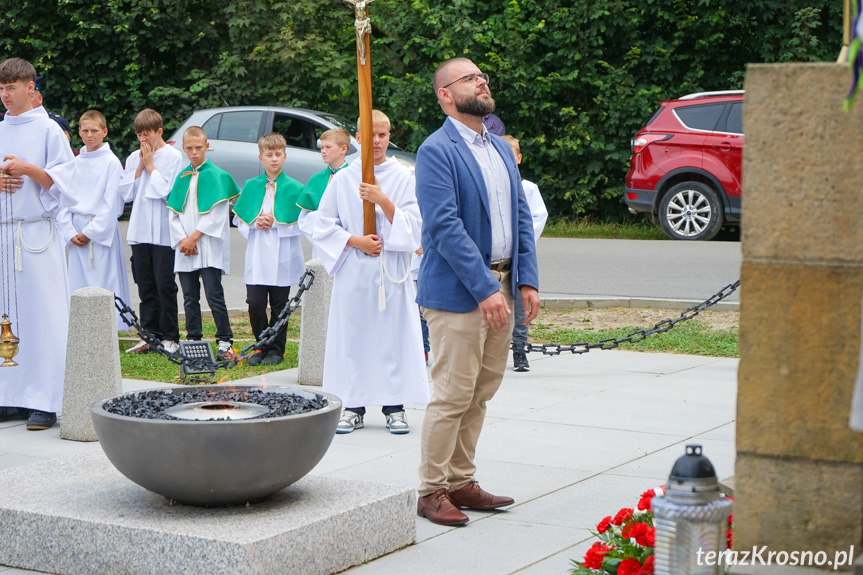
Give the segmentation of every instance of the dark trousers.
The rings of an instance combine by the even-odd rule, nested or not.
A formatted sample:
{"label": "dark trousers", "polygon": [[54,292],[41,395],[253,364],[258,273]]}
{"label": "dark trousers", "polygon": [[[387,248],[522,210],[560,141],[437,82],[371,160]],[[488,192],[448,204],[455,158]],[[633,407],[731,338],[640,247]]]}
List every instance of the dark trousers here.
{"label": "dark trousers", "polygon": [[141,327],[150,332],[161,340],[179,341],[177,296],[178,288],[173,270],[174,266],[175,251],[169,247],[150,244],[135,244],[130,247],[132,251],[131,266],[134,281],[138,287],[140,302],[139,312]]}
{"label": "dark trousers", "polygon": [[[382,406],[382,412],[385,416],[394,413],[404,411],[404,405],[396,405],[394,406]],[[351,407],[345,408],[346,411],[350,411],[358,414],[364,416],[366,412],[366,408],[364,407]]]}
{"label": "dark trousers", "polygon": [[187,336],[187,340],[200,340],[202,336],[202,326],[200,302],[200,285],[202,280],[204,287],[205,295],[216,325],[216,340],[232,342],[233,335],[226,306],[221,279],[223,271],[217,268],[209,267],[189,272],[178,272],[183,293]]}
{"label": "dark trousers", "polygon": [[[256,340],[260,340],[260,335],[266,328],[274,326],[280,315],[290,299],[290,287],[286,287],[259,285],[247,285],[247,300],[250,322]],[[283,357],[285,352],[287,323],[279,331],[275,338],[267,348],[261,351],[263,355],[275,354]],[[268,300],[271,312],[269,318],[267,314]]]}

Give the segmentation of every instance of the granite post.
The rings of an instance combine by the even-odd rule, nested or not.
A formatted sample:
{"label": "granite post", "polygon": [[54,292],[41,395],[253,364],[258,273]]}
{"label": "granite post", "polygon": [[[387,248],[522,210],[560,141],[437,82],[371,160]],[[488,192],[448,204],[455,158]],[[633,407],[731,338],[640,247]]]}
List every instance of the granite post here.
{"label": "granite post", "polygon": [[[734,549],[745,550],[764,546],[770,552],[825,552],[832,562],[837,552],[863,552],[863,436],[848,428],[852,394],[860,356],[861,302],[863,295],[863,161],[859,158],[863,141],[863,101],[859,98],[849,114],[841,106],[851,78],[847,65],[828,63],[749,65],[745,83],[744,126],[747,141],[744,148],[740,344],[734,524]],[[850,571],[850,563],[823,565],[822,569]],[[774,564],[758,572],[787,572]]]}
{"label": "granite post", "polygon": [[71,297],[71,302],[60,432],[60,438],[78,441],[97,441],[90,413],[90,406],[94,401],[122,393],[122,386],[116,318],[113,293],[101,288],[87,287],[76,290]]}
{"label": "granite post", "polygon": [[300,339],[298,354],[298,383],[302,385],[321,386],[323,374],[324,356],[333,279],[326,271],[320,259],[315,258],[306,262],[306,270],[313,272],[315,276],[313,287],[303,295],[302,305]]}

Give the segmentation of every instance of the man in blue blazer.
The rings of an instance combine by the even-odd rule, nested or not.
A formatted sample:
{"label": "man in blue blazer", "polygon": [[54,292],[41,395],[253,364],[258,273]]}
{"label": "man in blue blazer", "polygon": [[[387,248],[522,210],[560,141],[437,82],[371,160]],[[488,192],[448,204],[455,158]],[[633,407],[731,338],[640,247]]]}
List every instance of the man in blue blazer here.
{"label": "man in blue blazer", "polygon": [[488,402],[499,388],[506,367],[513,325],[513,294],[520,289],[528,324],[539,311],[538,274],[531,216],[512,149],[502,138],[488,133],[481,119],[495,110],[486,75],[470,60],[457,57],[440,65],[434,74],[434,87],[440,106],[448,118],[419,148],[416,166],[417,197],[423,220],[422,244],[424,257],[419,274],[417,300],[427,321],[435,357],[431,372],[435,389],[424,420],[422,434],[418,514],[442,525],[464,525],[469,519],[459,508],[493,509],[513,504],[512,498],[493,495],[481,489],[475,479],[474,455]]}

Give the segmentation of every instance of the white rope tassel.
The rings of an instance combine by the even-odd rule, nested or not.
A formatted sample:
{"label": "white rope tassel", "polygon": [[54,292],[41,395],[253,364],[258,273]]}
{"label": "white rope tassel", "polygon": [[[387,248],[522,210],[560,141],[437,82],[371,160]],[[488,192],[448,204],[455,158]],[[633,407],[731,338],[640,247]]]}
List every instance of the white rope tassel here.
{"label": "white rope tassel", "polygon": [[[54,232],[54,222],[53,218],[44,218],[40,220],[20,221],[17,222],[17,235],[18,241],[15,247],[15,267],[16,271],[23,271],[23,261],[21,249],[22,245],[29,253],[40,253],[45,251],[52,243]],[[34,248],[28,245],[24,240],[22,230],[22,224],[27,223],[33,223],[40,221],[48,221],[50,224],[50,236],[46,243],[41,248]]]}
{"label": "white rope tassel", "polygon": [[379,255],[380,261],[380,274],[379,297],[379,311],[386,311],[386,295],[384,281],[385,267],[384,260],[384,256],[383,252]]}
{"label": "white rope tassel", "polygon": [[94,250],[93,243],[92,239],[89,243],[88,265],[89,269],[93,269],[94,265],[93,263],[94,261]]}

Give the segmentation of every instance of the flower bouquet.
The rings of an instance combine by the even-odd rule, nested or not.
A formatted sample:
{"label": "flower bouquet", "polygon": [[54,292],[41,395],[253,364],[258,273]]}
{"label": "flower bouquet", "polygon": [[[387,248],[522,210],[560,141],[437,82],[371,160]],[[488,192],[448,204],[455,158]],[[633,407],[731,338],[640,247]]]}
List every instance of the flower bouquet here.
{"label": "flower bouquet", "polygon": [[[609,516],[600,521],[593,533],[599,540],[586,553],[582,562],[572,561],[574,567],[570,570],[571,575],[652,575],[654,571],[654,555],[655,529],[653,523],[652,498],[658,495],[664,495],[664,486],[643,492],[636,508],[623,508],[613,517]],[[727,545],[731,548],[731,527],[732,517],[729,515]]]}

